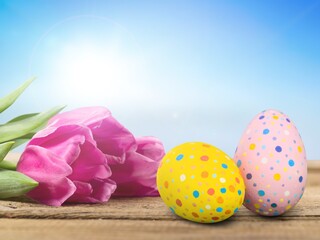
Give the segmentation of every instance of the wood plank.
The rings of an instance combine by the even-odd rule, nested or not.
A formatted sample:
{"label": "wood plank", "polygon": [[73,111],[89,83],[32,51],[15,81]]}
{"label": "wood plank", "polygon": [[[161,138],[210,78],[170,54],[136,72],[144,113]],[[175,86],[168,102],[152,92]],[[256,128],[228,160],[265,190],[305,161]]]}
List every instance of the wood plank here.
{"label": "wood plank", "polygon": [[297,206],[281,217],[261,217],[242,207],[237,214],[226,221],[220,223],[207,225],[194,223],[184,220],[171,213],[159,197],[151,198],[129,198],[111,199],[108,203],[95,205],[83,204],[67,205],[59,208],[40,205],[25,198],[11,199],[0,202],[0,229],[1,237],[5,239],[44,239],[97,239],[164,239],[168,240],[213,238],[220,239],[319,239],[320,233],[320,161],[309,161],[308,166],[308,176],[306,192]]}
{"label": "wood plank", "polygon": [[[120,219],[143,220],[180,220],[180,218],[171,213],[159,197],[152,198],[126,198],[112,199],[108,202],[104,204],[97,204],[93,205],[87,204],[81,204],[67,205],[58,208],[41,205],[24,198],[12,199],[0,201],[0,218],[6,218],[63,219]],[[301,219],[299,220],[317,219],[320,215],[320,208],[316,207],[320,205],[320,161],[315,161],[316,163],[308,166],[313,170],[309,171],[306,191],[302,199],[297,206],[284,215],[279,217],[280,220],[288,220]],[[232,217],[230,221],[263,221],[266,220],[249,211],[243,206],[236,216]]]}
{"label": "wood plank", "polygon": [[288,221],[278,221],[268,217],[268,225],[266,222],[226,221],[212,225],[199,224],[186,221],[153,221],[139,220],[135,221],[131,220],[126,221],[120,220],[44,220],[31,220],[19,219],[15,220],[5,219],[1,221],[0,227],[1,239],[22,239],[29,240],[40,239],[44,240],[57,239],[72,239],[83,240],[94,239],[98,240],[103,239],[147,239],[156,240],[203,239],[267,239],[271,240],[276,239],[319,239],[320,233],[320,220],[311,220],[302,222],[298,220]]}
{"label": "wood plank", "polygon": [[[137,219],[142,220],[180,220],[180,218],[170,212],[162,200],[158,197],[150,197],[148,198],[128,198],[112,199],[108,202],[104,204],[84,204],[66,205],[62,207],[51,207],[29,202],[25,199],[16,199],[16,201],[9,200],[0,202],[0,218],[30,218],[53,219],[129,219],[133,220]],[[309,186],[300,202],[291,210],[284,215],[277,218],[281,220],[302,219],[318,218],[320,215],[320,208],[316,207],[320,205],[320,185],[316,186]],[[264,219],[249,211],[245,207],[241,207],[236,217],[232,217],[229,221],[242,221],[246,218],[246,221],[262,221]]]}

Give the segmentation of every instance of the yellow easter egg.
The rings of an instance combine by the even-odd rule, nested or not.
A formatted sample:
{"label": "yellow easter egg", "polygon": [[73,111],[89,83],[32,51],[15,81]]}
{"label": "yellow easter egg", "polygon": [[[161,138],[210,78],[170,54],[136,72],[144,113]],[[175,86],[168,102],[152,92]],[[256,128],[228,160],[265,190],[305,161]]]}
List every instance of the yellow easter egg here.
{"label": "yellow easter egg", "polygon": [[196,222],[207,223],[214,223],[222,221],[232,216],[241,206],[243,202],[245,190],[244,182],[238,168],[231,158],[225,153],[219,149],[209,144],[198,142],[188,142],[174,148],[166,154],[162,160],[157,173],[157,186],[162,199],[172,212],[183,218]]}

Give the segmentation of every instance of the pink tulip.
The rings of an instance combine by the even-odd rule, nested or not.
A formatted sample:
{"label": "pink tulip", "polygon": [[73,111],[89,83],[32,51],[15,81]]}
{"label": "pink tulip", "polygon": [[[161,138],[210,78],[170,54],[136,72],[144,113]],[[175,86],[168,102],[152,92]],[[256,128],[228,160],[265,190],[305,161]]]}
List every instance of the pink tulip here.
{"label": "pink tulip", "polygon": [[49,124],[53,126],[59,126],[67,124],[81,124],[90,128],[99,149],[105,153],[112,171],[111,179],[115,180],[117,184],[117,188],[113,196],[129,197],[130,196],[159,196],[156,185],[156,173],[160,162],[165,153],[163,145],[159,140],[153,137],[141,137],[136,139],[130,132],[115,119],[112,116],[110,111],[103,107],[84,107],[57,115],[50,120]]}
{"label": "pink tulip", "polygon": [[[18,165],[18,171],[24,173],[39,182],[39,186],[30,192],[29,196],[38,201],[49,205],[60,206],[64,201],[75,202],[106,202],[114,191],[113,196],[159,196],[156,186],[156,174],[160,161],[164,155],[164,149],[162,144],[158,139],[151,137],[136,138],[112,116],[108,109],[101,107],[85,107],[57,115],[50,120],[47,128],[41,131],[31,140],[22,156]],[[115,180],[117,187],[117,191],[114,183],[111,179]]]}
{"label": "pink tulip", "polygon": [[106,156],[109,161],[115,161],[120,163],[124,162],[126,153],[128,152],[135,151],[137,147],[135,139],[133,135],[112,116],[110,111],[103,107],[86,107],[80,108],[59,114],[53,117],[49,122],[49,126],[61,126],[69,124],[73,124],[82,125],[87,127],[91,129],[93,137],[97,144],[97,146]]}
{"label": "pink tulip", "polygon": [[117,197],[142,196],[158,196],[159,194],[157,190],[156,183],[156,174],[161,160],[164,155],[164,149],[162,143],[158,139],[151,137],[142,137],[136,139],[137,145],[137,150],[133,152],[127,152],[126,157],[124,164],[112,163],[111,161],[110,165],[112,172],[112,179],[116,181],[117,185],[117,188],[113,196]]}
{"label": "pink tulip", "polygon": [[98,203],[107,201],[116,188],[115,182],[110,179],[111,171],[106,161],[103,153],[97,148],[90,129],[84,126],[71,124],[57,127],[50,126],[37,133],[29,143],[18,162],[17,171],[21,172],[39,182],[39,186],[28,193],[28,196],[41,203],[53,206],[59,206],[66,202]]}

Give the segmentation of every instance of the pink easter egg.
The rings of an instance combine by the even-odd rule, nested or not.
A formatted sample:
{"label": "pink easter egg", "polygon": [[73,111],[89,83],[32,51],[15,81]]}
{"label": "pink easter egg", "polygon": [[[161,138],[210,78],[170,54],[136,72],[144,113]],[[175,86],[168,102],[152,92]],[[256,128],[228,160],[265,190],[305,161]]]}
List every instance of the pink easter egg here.
{"label": "pink easter egg", "polygon": [[238,167],[245,182],[246,190],[244,204],[249,210],[264,216],[276,216],[284,213],[296,205],[301,198],[305,189],[307,174],[307,163],[305,149],[300,135],[297,129],[289,117],[279,111],[273,110],[267,110],[255,116],[243,134],[234,156],[234,160]]}

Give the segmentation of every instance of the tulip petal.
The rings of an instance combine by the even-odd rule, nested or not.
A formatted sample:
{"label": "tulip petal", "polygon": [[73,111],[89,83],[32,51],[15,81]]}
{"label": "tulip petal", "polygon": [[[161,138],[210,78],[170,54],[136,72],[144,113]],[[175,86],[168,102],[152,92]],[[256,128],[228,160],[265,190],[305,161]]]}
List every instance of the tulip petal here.
{"label": "tulip petal", "polygon": [[72,163],[71,168],[72,166],[73,172],[69,177],[71,180],[82,181],[86,182],[96,178],[105,179],[111,176],[111,171],[109,167],[105,164],[106,160],[104,154],[92,144],[86,141],[81,147],[80,153],[76,161]]}
{"label": "tulip petal", "polygon": [[73,182],[66,178],[65,178],[60,179],[60,180],[52,182],[43,182],[39,183],[39,186],[34,189],[27,194],[29,197],[35,200],[40,203],[52,206],[60,206],[76,191],[76,187],[73,183]]}
{"label": "tulip petal", "polygon": [[161,141],[158,139],[154,137],[137,137],[136,140],[138,146],[136,152],[149,158],[154,160],[155,161],[161,161],[165,154],[164,147]]}
{"label": "tulip petal", "polygon": [[104,153],[106,154],[108,159],[118,162],[123,163],[125,158],[125,153],[136,150],[136,142],[134,137],[130,131],[129,131],[123,126],[115,119],[111,116],[103,120],[103,121],[99,128],[92,129],[93,136],[97,143],[97,147]]}
{"label": "tulip petal", "polygon": [[113,161],[123,163],[125,157],[125,153],[129,151],[134,151],[136,148],[136,144],[134,136],[122,125],[115,119],[111,116],[111,112],[106,108],[102,107],[87,107],[85,108],[81,108],[67,112],[62,113],[55,116],[49,121],[49,126],[55,126],[55,127],[64,125],[75,124],[82,125],[86,126],[92,130],[93,137],[96,142],[99,149],[104,153],[105,153],[109,161]]}
{"label": "tulip petal", "polygon": [[138,196],[159,196],[156,185],[156,174],[161,160],[165,153],[164,148],[161,142],[157,139],[153,137],[143,137],[141,138],[137,138],[137,152],[128,152],[124,164],[119,164],[111,163],[110,165],[112,172],[112,179],[116,181],[117,185],[117,188],[113,196],[119,197]]}
{"label": "tulip petal", "polygon": [[87,126],[92,129],[100,126],[102,121],[110,116],[111,116],[111,112],[106,108],[97,106],[98,107],[86,107],[80,108],[70,111],[65,112],[55,116],[49,121],[49,125],[56,126],[75,124]]}
{"label": "tulip petal", "polygon": [[93,188],[92,198],[95,199],[100,202],[104,202],[108,201],[116,189],[116,183],[110,179],[103,180],[99,179],[93,179],[95,180],[91,181],[91,184]]}
{"label": "tulip petal", "polygon": [[38,145],[49,150],[57,155],[69,164],[71,164],[76,160],[80,153],[80,145],[87,141],[91,142],[91,143],[95,144],[89,129],[83,126],[77,125],[68,125],[64,126],[54,127],[49,127],[37,133],[34,137],[29,143],[29,145]]}
{"label": "tulip petal", "polygon": [[92,187],[90,183],[77,181],[73,181],[76,187],[76,191],[74,193],[67,201],[70,202],[85,202],[85,199],[89,196],[90,196],[93,191]]}
{"label": "tulip petal", "polygon": [[91,183],[87,183],[76,181],[74,181],[75,184],[77,188],[76,192],[67,200],[67,202],[71,202],[92,203],[100,203],[108,201],[111,195],[115,190],[116,186],[115,182],[109,179],[103,180],[99,179],[95,179],[91,181],[89,182]]}
{"label": "tulip petal", "polygon": [[159,165],[158,162],[153,162],[148,158],[136,152],[132,152],[127,154],[126,160],[124,164],[111,165],[112,173],[112,178],[117,184],[117,188],[113,196],[131,197],[152,196],[157,196],[158,194],[156,188],[156,173]]}
{"label": "tulip petal", "polygon": [[59,157],[48,150],[44,148],[37,146],[28,146],[22,155],[18,163],[17,167],[17,171],[21,172],[39,182],[54,182],[67,176],[72,173],[71,167]]}

